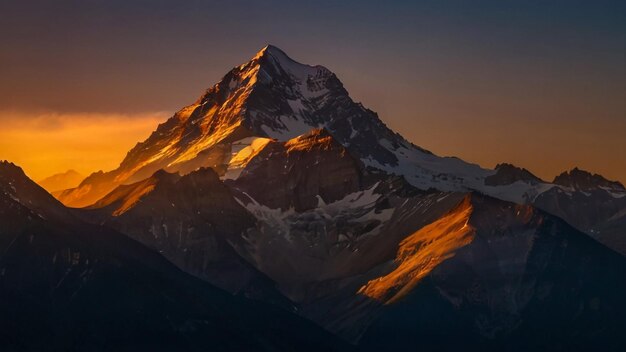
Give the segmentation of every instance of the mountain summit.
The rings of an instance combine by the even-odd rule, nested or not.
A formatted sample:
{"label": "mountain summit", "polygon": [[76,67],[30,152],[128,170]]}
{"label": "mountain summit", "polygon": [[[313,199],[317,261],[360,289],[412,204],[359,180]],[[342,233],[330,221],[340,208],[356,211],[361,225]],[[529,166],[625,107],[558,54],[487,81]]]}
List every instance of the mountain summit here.
{"label": "mountain summit", "polygon": [[232,158],[241,150],[250,147],[261,138],[285,141],[306,133],[313,129],[324,128],[340,143],[368,166],[405,176],[415,186],[424,189],[433,187],[446,190],[461,190],[481,187],[483,178],[494,173],[455,158],[442,158],[413,145],[387,127],[374,112],[353,101],[337,76],[325,67],[298,63],[277,47],[268,45],[247,62],[234,68],[223,77],[221,81],[206,90],[196,102],[183,108],[158,127],[146,141],[139,143],[130,151],[117,169],[110,172],[92,174],[78,187],[61,193],[58,198],[67,205],[78,207],[90,205],[120,184],[132,183],[149,177],[159,169],[185,174],[201,167],[212,167],[222,175],[227,174]]}
{"label": "mountain summit", "polygon": [[619,181],[611,181],[598,174],[594,174],[576,167],[569,171],[566,171],[555,177],[553,183],[578,190],[586,191],[598,189],[612,189],[618,191],[626,191],[626,189]]}

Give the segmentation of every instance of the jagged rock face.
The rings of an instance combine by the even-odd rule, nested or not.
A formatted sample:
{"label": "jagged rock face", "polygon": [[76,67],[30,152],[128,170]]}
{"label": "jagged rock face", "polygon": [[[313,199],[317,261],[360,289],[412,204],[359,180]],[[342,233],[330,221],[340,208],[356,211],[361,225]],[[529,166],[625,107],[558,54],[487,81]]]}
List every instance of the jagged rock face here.
{"label": "jagged rock face", "polygon": [[563,219],[580,230],[626,256],[626,229],[623,217],[626,212],[626,190],[619,182],[610,181],[599,175],[590,173],[586,171],[575,168],[568,172],[564,172],[555,178],[554,183],[558,186],[540,194],[534,201],[534,205]]}
{"label": "jagged rock face", "polygon": [[[491,349],[553,349],[563,345],[573,349],[579,346],[619,346],[624,341],[616,328],[624,322],[620,296],[611,289],[610,281],[619,279],[626,271],[625,260],[559,220],[528,205],[516,205],[481,196],[456,193],[421,193],[400,180],[387,180],[379,175],[364,176],[362,189],[334,202],[320,203],[317,207],[301,211],[273,209],[243,194],[236,195],[258,220],[257,228],[249,231],[236,248],[249,262],[277,282],[282,292],[298,303],[300,313],[360,346],[363,350],[406,349],[422,341],[424,346],[445,350],[459,349],[456,342],[438,335],[442,331],[453,331],[452,336],[459,336],[470,350]],[[541,328],[555,335],[544,339]],[[592,322],[597,325],[587,333],[583,330]],[[615,269],[605,273],[603,265],[613,265]],[[616,290],[623,293],[626,289],[621,282]]]}
{"label": "jagged rock face", "polygon": [[620,183],[616,181],[611,181],[598,174],[592,174],[586,171],[575,168],[568,172],[564,172],[556,177],[552,183],[580,191],[587,191],[601,189],[607,189],[619,191],[626,191],[626,188]]}
{"label": "jagged rock face", "polygon": [[170,174],[164,171],[159,171],[149,178],[134,184],[120,186],[100,201],[87,209],[76,212],[90,222],[106,224],[122,232],[160,253],[181,269],[232,293],[289,307],[289,302],[277,292],[272,281],[252,267],[235,252],[229,242],[241,236],[249,228],[255,226],[255,220],[233,197],[230,191],[219,179],[217,174],[211,169],[200,169],[182,177],[177,174]]}
{"label": "jagged rock face", "polygon": [[394,144],[406,142],[386,127],[375,113],[365,108],[351,99],[336,75],[323,66],[310,66],[297,63],[276,47],[268,46],[251,63],[258,66],[257,83],[251,93],[247,102],[246,123],[255,134],[264,134],[283,141],[305,133],[315,128],[326,128],[341,144],[351,147],[351,151],[359,158],[376,160],[386,164],[398,164],[394,154],[374,141],[385,139],[391,140]]}
{"label": "jagged rock face", "polygon": [[545,183],[542,180],[534,175],[529,171],[523,168],[517,167],[511,164],[501,163],[496,166],[496,174],[489,176],[485,178],[485,184],[489,186],[494,186],[509,185],[519,181],[528,182],[526,183],[532,184]]}
{"label": "jagged rock face", "polygon": [[[425,245],[409,250],[400,246],[395,269],[378,279],[371,280],[368,285],[402,284],[390,292],[401,292],[403,296],[387,302],[379,311],[378,316],[364,334],[360,344],[363,350],[375,351],[382,349],[402,350],[417,344],[423,347],[442,351],[464,350],[619,350],[626,342],[620,327],[625,323],[622,291],[626,289],[624,281],[618,278],[626,274],[626,264],[623,257],[611,252],[558,219],[526,206],[518,206],[483,197],[472,196],[470,212],[466,207],[458,208],[445,217],[467,217],[456,225],[447,221],[445,226],[434,223],[417,232],[425,243],[436,244],[433,259],[444,257],[442,262],[432,268],[421,261],[413,262],[431,248]],[[452,225],[458,232],[467,227],[469,232],[462,236],[453,236],[455,241],[466,238],[451,254],[446,255],[436,243],[451,233],[449,228],[438,236],[433,234]],[[384,291],[370,290],[366,285],[363,294],[377,298],[394,296],[371,295]],[[414,270],[407,281],[398,280],[406,267]],[[452,248],[445,240],[446,248]]]}
{"label": "jagged rock face", "polygon": [[[61,204],[25,176],[20,168],[3,162],[0,166],[0,302],[0,350],[98,351],[119,350],[186,351],[209,350],[225,351],[242,350],[276,351],[305,350],[348,350],[347,346],[313,325],[280,309],[234,297],[180,271],[159,255],[121,234],[102,226],[88,225],[78,220]],[[271,324],[266,321],[268,316],[272,317]]]}
{"label": "jagged rock face", "polygon": [[572,225],[615,250],[626,256],[626,247],[624,243],[626,239],[626,227],[622,227],[623,222],[620,222],[620,214],[624,214],[626,210],[626,193],[611,192],[604,189],[589,189],[585,191],[578,191],[570,189],[555,188],[541,194],[534,200],[534,205],[553,214],[562,218]]}
{"label": "jagged rock face", "polygon": [[[236,243],[238,252],[256,267],[277,282],[282,292],[301,305],[336,294],[325,282],[346,280],[350,281],[377,266],[395,251],[399,241],[416,228],[423,226],[446,211],[459,195],[436,192],[421,192],[408,185],[402,179],[386,177],[365,177],[362,188],[335,201],[321,202],[315,207],[298,212],[292,208],[283,210],[266,206],[244,194],[238,195],[242,203],[258,220],[256,227],[248,231],[245,237]],[[348,295],[354,297],[356,289]]]}
{"label": "jagged rock face", "polygon": [[290,140],[286,142],[273,142],[268,145],[252,159],[248,163],[237,180],[233,183],[235,188],[249,195],[256,201],[271,208],[279,208],[285,210],[292,207],[299,211],[310,209],[316,207],[320,201],[331,202],[342,198],[346,195],[360,190],[362,181],[361,171],[363,167],[359,160],[355,158],[325,130],[320,129]]}

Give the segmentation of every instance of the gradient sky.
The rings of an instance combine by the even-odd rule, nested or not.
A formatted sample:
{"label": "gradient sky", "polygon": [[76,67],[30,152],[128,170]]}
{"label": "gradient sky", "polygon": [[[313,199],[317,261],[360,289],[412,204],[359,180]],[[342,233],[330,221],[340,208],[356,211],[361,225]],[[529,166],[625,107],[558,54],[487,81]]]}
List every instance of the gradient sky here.
{"label": "gradient sky", "polygon": [[383,121],[414,143],[441,155],[454,155],[490,168],[502,160],[518,164],[549,180],[563,170],[578,166],[626,183],[626,1],[505,1],[299,1],[95,0],[1,0],[0,9],[0,158],[20,163],[35,180],[71,167],[85,173],[117,166],[129,148],[149,135],[156,123],[197,98],[203,90],[219,80],[230,68],[246,61],[269,42],[276,45],[300,62],[324,65],[337,74],[355,100],[378,112]]}

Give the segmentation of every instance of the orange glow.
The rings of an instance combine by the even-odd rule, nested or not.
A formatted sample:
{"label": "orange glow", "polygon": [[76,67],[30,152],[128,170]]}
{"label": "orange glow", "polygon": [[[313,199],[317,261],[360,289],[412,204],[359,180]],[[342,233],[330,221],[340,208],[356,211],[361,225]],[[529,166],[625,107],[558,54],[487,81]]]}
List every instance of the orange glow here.
{"label": "orange glow", "polygon": [[17,112],[13,111],[0,111],[0,122],[3,126],[0,130],[0,159],[7,159],[21,166],[29,176],[35,180],[40,180],[53,174],[73,169],[85,175],[98,170],[108,170],[116,168],[127,152],[138,142],[145,139],[156,126],[171,114],[162,112],[136,114],[134,115],[74,113],[70,114]]}
{"label": "orange glow", "polygon": [[438,265],[445,260],[453,256],[457,250],[470,243],[474,239],[475,229],[468,222],[473,209],[468,195],[456,208],[438,220],[422,228],[402,241],[395,260],[398,265],[395,270],[384,276],[372,280],[362,287],[358,292],[376,300],[389,304],[399,300],[418,284],[420,280],[428,274]]}
{"label": "orange glow", "polygon": [[332,147],[334,142],[333,137],[325,133],[323,129],[315,129],[310,132],[292,139],[284,143],[286,148],[287,148],[287,152],[290,153],[296,151],[310,151],[316,148],[322,150],[330,150]]}
{"label": "orange glow", "polygon": [[88,208],[94,209],[106,207],[114,204],[116,208],[112,213],[113,216],[119,216],[127,211],[143,197],[154,190],[158,181],[152,177],[130,185],[124,185],[120,186],[93,205]]}

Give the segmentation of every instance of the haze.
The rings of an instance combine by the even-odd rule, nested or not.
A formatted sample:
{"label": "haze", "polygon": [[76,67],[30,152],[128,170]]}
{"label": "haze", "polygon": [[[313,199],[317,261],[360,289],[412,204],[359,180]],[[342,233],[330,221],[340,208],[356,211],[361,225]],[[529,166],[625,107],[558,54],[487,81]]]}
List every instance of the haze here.
{"label": "haze", "polygon": [[0,157],[21,165],[35,180],[73,167],[84,173],[115,168],[128,150],[176,110],[193,101],[232,67],[246,61],[268,42],[278,46],[300,62],[324,65],[337,74],[353,97],[377,113],[392,128],[416,144],[440,155],[454,155],[490,168],[499,162],[513,162],[550,181],[559,172],[576,166],[625,182],[626,174],[626,6],[623,1],[451,1],[393,2],[357,1],[300,3],[284,1],[179,1],[167,0],[19,1],[12,0],[0,2]]}

